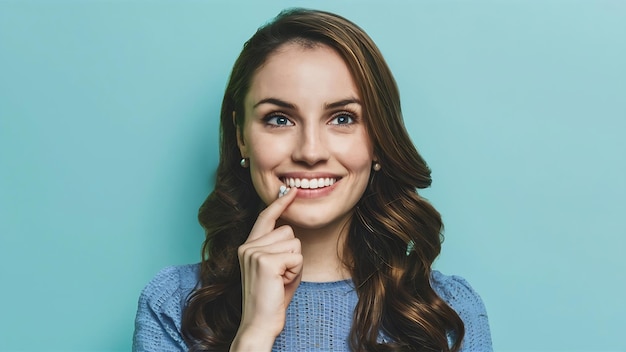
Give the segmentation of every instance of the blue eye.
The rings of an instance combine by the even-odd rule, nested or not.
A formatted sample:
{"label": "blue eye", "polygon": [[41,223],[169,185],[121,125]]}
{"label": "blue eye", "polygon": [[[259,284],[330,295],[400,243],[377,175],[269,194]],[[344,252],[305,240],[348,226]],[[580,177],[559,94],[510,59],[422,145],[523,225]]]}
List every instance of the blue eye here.
{"label": "blue eye", "polygon": [[354,123],[354,119],[352,116],[348,114],[343,113],[338,115],[337,115],[331,120],[330,124],[339,125],[345,125]]}
{"label": "blue eye", "polygon": [[270,115],[265,118],[265,122],[269,125],[276,126],[292,126],[293,124],[287,117],[280,115]]}

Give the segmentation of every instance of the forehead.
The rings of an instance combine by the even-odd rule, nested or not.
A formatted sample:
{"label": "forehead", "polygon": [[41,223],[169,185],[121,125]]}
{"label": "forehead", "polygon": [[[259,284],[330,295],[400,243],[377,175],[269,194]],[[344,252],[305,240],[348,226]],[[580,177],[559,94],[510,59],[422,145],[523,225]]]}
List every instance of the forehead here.
{"label": "forehead", "polygon": [[343,99],[350,96],[359,99],[358,90],[348,67],[342,57],[332,48],[324,44],[308,42],[304,44],[297,42],[290,42],[281,46],[269,55],[265,63],[257,69],[252,78],[250,88],[246,97],[246,106],[255,101],[271,96],[291,100],[308,100],[312,99],[331,100],[336,99],[339,95]]}

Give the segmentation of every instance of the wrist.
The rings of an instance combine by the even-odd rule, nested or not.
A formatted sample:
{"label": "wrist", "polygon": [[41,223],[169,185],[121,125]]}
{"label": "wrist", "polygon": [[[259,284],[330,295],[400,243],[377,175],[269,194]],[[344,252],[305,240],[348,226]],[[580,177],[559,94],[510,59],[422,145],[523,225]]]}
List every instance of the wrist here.
{"label": "wrist", "polygon": [[271,351],[275,340],[275,336],[271,336],[266,333],[252,331],[250,330],[239,330],[232,343],[230,348],[230,352],[250,352]]}

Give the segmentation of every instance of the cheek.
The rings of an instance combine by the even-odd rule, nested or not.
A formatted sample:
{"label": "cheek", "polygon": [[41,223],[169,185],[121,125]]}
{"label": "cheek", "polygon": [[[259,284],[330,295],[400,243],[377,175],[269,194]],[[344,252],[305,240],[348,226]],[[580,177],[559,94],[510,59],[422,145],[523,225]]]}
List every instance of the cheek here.
{"label": "cheek", "polygon": [[277,138],[263,138],[257,137],[247,141],[246,148],[250,162],[249,170],[254,187],[261,199],[267,204],[271,203],[277,196],[280,182],[273,171],[288,157],[288,149],[285,142],[277,143]]}
{"label": "cheek", "polygon": [[368,139],[364,136],[360,138],[356,138],[348,140],[338,140],[333,144],[336,146],[335,151],[335,155],[339,156],[342,160],[344,165],[349,169],[360,174],[364,172],[369,174],[373,158],[373,149]]}
{"label": "cheek", "polygon": [[366,154],[356,156],[358,155],[350,155],[346,157],[344,165],[350,170],[357,173],[361,176],[367,177],[371,168],[372,159]]}
{"label": "cheek", "polygon": [[248,149],[251,165],[260,172],[268,171],[275,167],[288,156],[290,152],[289,143],[283,139],[273,138],[257,137],[248,143]]}

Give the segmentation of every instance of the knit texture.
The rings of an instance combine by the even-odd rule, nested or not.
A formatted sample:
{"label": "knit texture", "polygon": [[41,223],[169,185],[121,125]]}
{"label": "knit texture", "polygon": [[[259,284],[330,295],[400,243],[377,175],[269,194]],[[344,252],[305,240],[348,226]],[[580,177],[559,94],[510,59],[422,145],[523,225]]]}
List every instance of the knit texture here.
{"label": "knit texture", "polygon": [[[348,336],[352,322],[353,312],[358,299],[351,280],[322,283],[301,282],[287,310],[285,328],[275,341],[272,351],[349,351]],[[188,350],[181,333],[181,317],[187,298],[198,282],[199,264],[174,266],[163,269],[149,282],[140,295],[135,323],[135,330],[133,340],[133,351],[147,351],[160,352]],[[437,271],[433,271],[431,278],[432,287],[442,299],[458,313],[465,325],[465,335],[462,348],[462,352],[477,351],[493,351],[487,313],[480,297],[463,278],[456,276],[446,276]]]}

